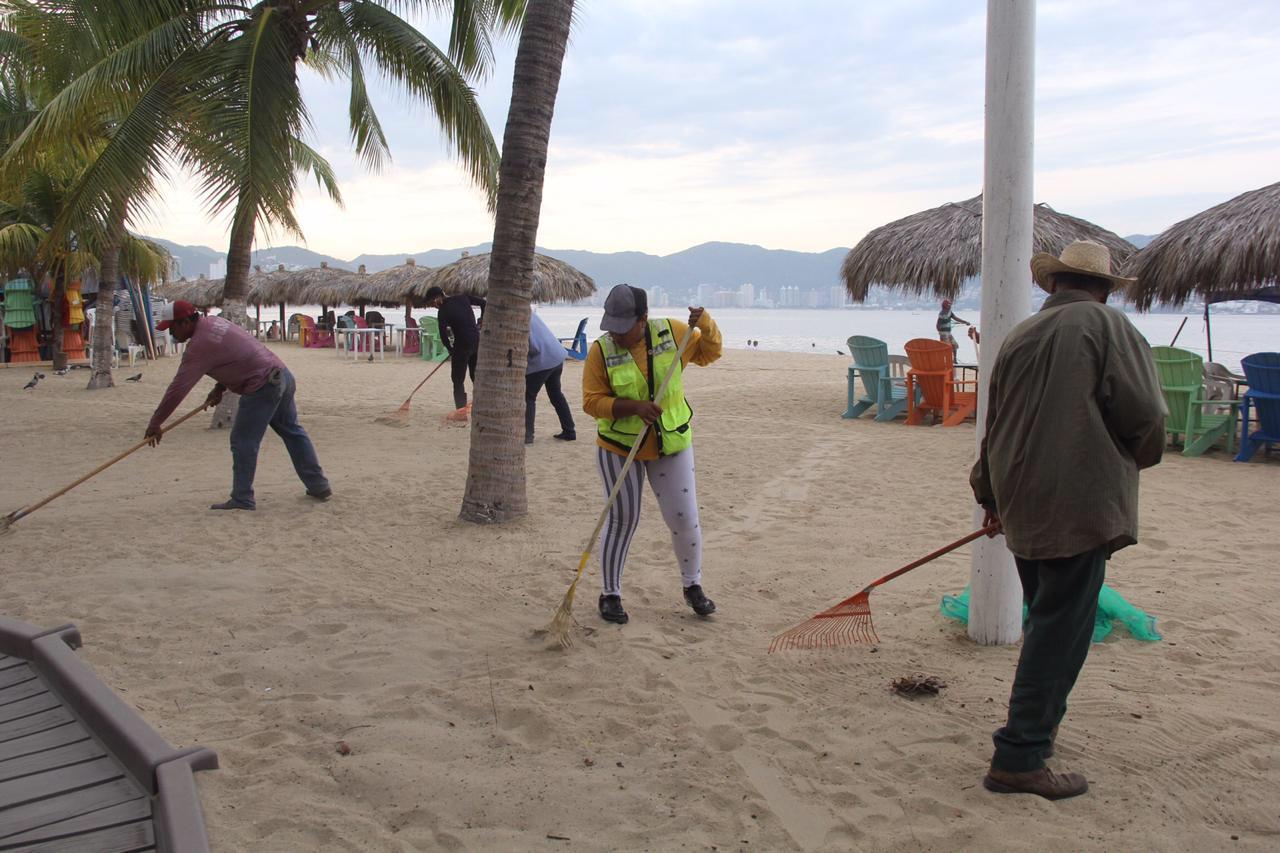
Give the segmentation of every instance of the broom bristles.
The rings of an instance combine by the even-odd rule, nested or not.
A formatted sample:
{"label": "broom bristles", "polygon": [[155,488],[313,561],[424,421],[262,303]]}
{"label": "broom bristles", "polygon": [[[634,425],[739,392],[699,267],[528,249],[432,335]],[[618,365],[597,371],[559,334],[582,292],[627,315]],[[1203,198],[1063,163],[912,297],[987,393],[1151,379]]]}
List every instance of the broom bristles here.
{"label": "broom bristles", "polygon": [[854,598],[840,603],[802,622],[774,638],[769,647],[768,652],[792,650],[809,650],[838,647],[857,644],[871,644],[880,642],[872,621],[869,603],[869,593],[865,591]]}
{"label": "broom bristles", "polygon": [[376,418],[374,422],[386,425],[401,427],[407,427],[410,415],[409,405],[407,400],[400,408],[393,412]]}
{"label": "broom bristles", "polygon": [[572,606],[575,595],[577,583],[576,577],[568,589],[548,628],[549,632],[555,639],[561,648],[567,649],[572,646],[572,637],[570,628],[572,624]]}

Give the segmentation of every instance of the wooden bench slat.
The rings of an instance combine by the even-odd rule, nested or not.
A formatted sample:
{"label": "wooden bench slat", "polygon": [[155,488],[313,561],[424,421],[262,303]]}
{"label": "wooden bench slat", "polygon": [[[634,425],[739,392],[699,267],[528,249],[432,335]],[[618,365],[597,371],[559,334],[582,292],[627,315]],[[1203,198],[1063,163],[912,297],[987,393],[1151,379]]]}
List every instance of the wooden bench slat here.
{"label": "wooden bench slat", "polygon": [[106,783],[49,797],[26,805],[19,809],[0,809],[0,846],[5,845],[7,837],[146,796],[136,784],[127,778],[119,778]]}
{"label": "wooden bench slat", "polygon": [[0,670],[0,689],[28,680],[36,676],[35,672],[29,664],[25,662],[21,662],[18,666]]}
{"label": "wooden bench slat", "polygon": [[34,853],[55,850],[59,853],[137,853],[144,850],[153,850],[155,842],[153,824],[149,819],[62,838],[51,845],[40,844],[19,846],[14,848],[0,847],[0,851],[12,849],[13,853]]}
{"label": "wooden bench slat", "polygon": [[9,760],[40,752],[68,744],[90,739],[90,734],[77,722],[71,722],[51,729],[8,741],[0,744],[0,757]]}
{"label": "wooden bench slat", "polygon": [[3,749],[3,743],[18,738],[44,731],[74,720],[74,716],[64,708],[60,707],[51,710],[28,716],[12,721],[0,724],[0,749]]}
{"label": "wooden bench slat", "polygon": [[5,688],[0,689],[0,707],[8,704],[48,690],[47,686],[37,678],[33,676],[31,679]]}
{"label": "wooden bench slat", "polygon": [[84,740],[23,756],[0,761],[0,783],[40,772],[69,766],[105,756],[105,751],[97,742],[91,739]]}
{"label": "wooden bench slat", "polygon": [[0,707],[0,725],[32,714],[62,706],[60,701],[53,693],[43,692]]}
{"label": "wooden bench slat", "polygon": [[124,771],[112,758],[104,757],[70,766],[51,770],[0,783],[0,809],[15,807],[58,794],[84,788],[124,776]]}
{"label": "wooden bench slat", "polygon": [[[118,804],[100,809],[65,820],[55,822],[39,828],[9,836],[0,840],[0,850],[12,845],[34,844],[59,839],[65,836],[98,830],[133,822],[152,819],[152,808],[149,798],[141,797]],[[62,845],[50,845],[60,849]]]}

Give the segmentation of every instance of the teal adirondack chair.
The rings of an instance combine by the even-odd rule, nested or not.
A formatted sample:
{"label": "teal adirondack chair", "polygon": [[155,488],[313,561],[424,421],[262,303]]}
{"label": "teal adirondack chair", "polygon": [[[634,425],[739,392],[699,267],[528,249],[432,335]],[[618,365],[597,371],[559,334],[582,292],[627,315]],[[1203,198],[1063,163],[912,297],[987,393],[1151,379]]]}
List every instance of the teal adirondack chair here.
{"label": "teal adirondack chair", "polygon": [[[1181,436],[1184,456],[1199,456],[1220,440],[1225,439],[1227,452],[1234,454],[1238,400],[1207,400],[1203,389],[1204,379],[1203,359],[1194,353],[1174,347],[1156,346],[1151,348],[1168,412],[1165,421],[1165,429],[1176,444]],[[1206,412],[1206,407],[1224,407],[1228,409],[1227,414]]]}
{"label": "teal adirondack chair", "polygon": [[[876,421],[890,421],[907,410],[907,395],[905,379],[906,362],[904,358],[889,355],[886,342],[870,337],[856,335],[846,339],[855,364],[847,369],[847,408],[842,417],[846,419],[856,418],[874,406]],[[857,387],[860,379],[864,393],[857,397]]]}
{"label": "teal adirondack chair", "polygon": [[420,319],[419,323],[420,343],[420,359],[437,362],[447,359],[448,353],[442,341],[437,318],[428,316]]}

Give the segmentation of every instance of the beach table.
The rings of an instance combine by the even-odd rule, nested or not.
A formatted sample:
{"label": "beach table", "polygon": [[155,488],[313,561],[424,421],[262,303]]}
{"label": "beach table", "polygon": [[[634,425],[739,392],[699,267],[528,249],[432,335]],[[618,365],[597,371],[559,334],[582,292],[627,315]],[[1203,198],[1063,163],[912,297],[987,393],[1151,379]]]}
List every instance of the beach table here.
{"label": "beach table", "polygon": [[[353,360],[357,360],[365,353],[371,354],[376,351],[380,360],[385,361],[385,342],[382,336],[384,331],[379,328],[367,327],[369,328],[345,328],[337,330],[337,334],[345,337],[346,354],[350,355]],[[337,347],[338,356],[343,358],[343,350]]]}

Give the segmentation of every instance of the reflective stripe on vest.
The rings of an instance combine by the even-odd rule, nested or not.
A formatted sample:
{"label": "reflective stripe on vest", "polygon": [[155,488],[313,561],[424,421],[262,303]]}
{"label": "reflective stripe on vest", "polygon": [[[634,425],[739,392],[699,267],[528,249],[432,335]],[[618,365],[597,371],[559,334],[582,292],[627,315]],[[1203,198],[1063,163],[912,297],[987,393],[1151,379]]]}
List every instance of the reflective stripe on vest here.
{"label": "reflective stripe on vest", "polygon": [[[645,377],[629,351],[618,347],[609,333],[598,338],[614,397],[633,400],[651,400],[672,364],[677,362],[678,344],[669,320],[661,319],[648,322],[649,354],[649,379]],[[692,411],[684,397],[682,379],[682,365],[677,364],[660,405],[664,414],[656,421],[659,453],[665,457],[690,448],[692,441],[691,419]],[[598,433],[606,442],[629,451],[645,425],[637,415],[619,419],[597,418]]]}

